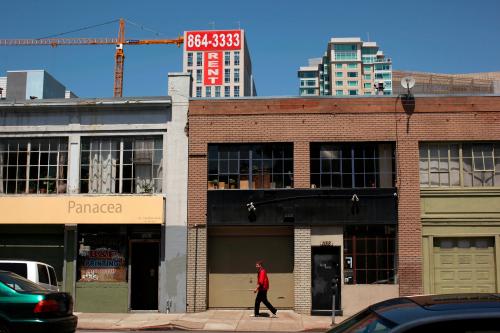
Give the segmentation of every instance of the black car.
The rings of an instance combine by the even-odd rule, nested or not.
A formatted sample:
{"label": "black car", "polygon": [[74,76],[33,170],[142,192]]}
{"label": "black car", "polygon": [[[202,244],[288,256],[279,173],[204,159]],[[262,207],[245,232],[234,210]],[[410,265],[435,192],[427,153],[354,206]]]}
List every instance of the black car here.
{"label": "black car", "polygon": [[328,331],[328,333],[376,333],[388,332],[392,333],[409,332],[413,333],[420,332],[480,333],[500,332],[500,294],[446,294],[444,295],[436,295],[403,297],[387,300],[373,305],[346,320]]}
{"label": "black car", "polygon": [[70,333],[75,332],[77,324],[77,317],[73,315],[73,301],[71,295],[67,293],[50,291],[14,273],[6,271],[0,271],[0,333],[13,333],[17,332],[28,333],[37,333],[41,332],[54,333]]}

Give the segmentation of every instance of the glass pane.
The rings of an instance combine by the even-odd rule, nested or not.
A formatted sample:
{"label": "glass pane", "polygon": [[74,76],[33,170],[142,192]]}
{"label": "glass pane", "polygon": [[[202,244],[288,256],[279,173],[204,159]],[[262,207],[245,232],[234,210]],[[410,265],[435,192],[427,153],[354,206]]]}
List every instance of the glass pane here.
{"label": "glass pane", "polygon": [[336,188],[340,188],[342,187],[341,178],[342,178],[340,174],[333,174],[332,177],[332,187]]}
{"label": "glass pane", "polygon": [[331,178],[329,174],[322,174],[321,177],[321,188],[328,187],[326,188],[331,187]]}
{"label": "glass pane", "polygon": [[342,175],[342,187],[345,188],[352,188],[352,174],[348,173]]}
{"label": "glass pane", "polygon": [[321,162],[321,172],[324,173],[330,173],[331,171],[331,167],[330,160],[328,159],[322,159]]}
{"label": "glass pane", "polygon": [[447,173],[440,173],[439,176],[439,182],[441,186],[449,186],[449,174]]}
{"label": "glass pane", "polygon": [[237,160],[229,160],[229,173],[238,173],[238,165],[239,161]]}
{"label": "glass pane", "polygon": [[439,186],[439,174],[437,173],[431,173],[430,176],[430,180],[431,186]]}
{"label": "glass pane", "polygon": [[311,159],[311,173],[319,173],[320,171],[320,161],[317,159]]}

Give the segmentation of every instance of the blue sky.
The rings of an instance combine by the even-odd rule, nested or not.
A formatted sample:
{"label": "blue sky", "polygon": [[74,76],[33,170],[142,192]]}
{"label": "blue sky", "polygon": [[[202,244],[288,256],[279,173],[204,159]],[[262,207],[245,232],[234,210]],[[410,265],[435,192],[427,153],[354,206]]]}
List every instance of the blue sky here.
{"label": "blue sky", "polygon": [[[126,38],[133,39],[174,38],[186,30],[210,29],[213,21],[216,29],[245,29],[252,59],[254,74],[259,96],[298,95],[297,68],[307,64],[307,58],[322,56],[329,38],[358,36],[365,40],[376,41],[385,53],[393,59],[394,69],[450,73],[500,71],[500,1],[496,0],[386,0],[330,1],[262,0],[241,1],[219,0],[206,1],[142,0],[88,0],[84,1],[56,0],[3,0],[0,5],[0,38],[38,38],[123,17],[162,34],[158,36],[151,32],[128,24],[126,30]],[[65,46],[56,48],[46,47],[0,47],[0,76],[6,75],[6,70],[33,69],[45,69],[81,97],[107,97],[112,95],[114,63],[114,46]],[[152,46],[128,46],[125,51],[124,96],[158,96],[166,94],[168,72],[182,71],[182,48],[170,45]],[[94,29],[72,34],[67,37],[116,37],[119,26],[115,23]]]}

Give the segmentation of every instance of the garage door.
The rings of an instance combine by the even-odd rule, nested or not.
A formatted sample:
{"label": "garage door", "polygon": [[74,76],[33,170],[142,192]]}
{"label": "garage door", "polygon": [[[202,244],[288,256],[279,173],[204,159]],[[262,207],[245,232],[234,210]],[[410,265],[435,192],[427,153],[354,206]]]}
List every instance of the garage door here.
{"label": "garage door", "polygon": [[255,262],[262,259],[270,280],[270,290],[268,294],[268,299],[275,307],[284,308],[294,308],[293,249],[293,236],[288,231],[284,234],[265,235],[247,230],[238,233],[209,235],[208,248],[209,294],[209,308],[253,308],[255,297],[254,291],[256,284],[256,275]]}
{"label": "garage door", "polygon": [[496,292],[495,259],[495,247],[493,238],[434,238],[434,292],[439,293],[478,292]]}

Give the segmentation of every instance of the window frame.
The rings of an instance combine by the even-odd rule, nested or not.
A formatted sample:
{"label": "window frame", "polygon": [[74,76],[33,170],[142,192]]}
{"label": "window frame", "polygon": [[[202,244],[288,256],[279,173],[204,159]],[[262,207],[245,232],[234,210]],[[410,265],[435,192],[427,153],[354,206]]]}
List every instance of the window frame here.
{"label": "window frame", "polygon": [[36,137],[22,137],[18,138],[0,138],[0,194],[59,194],[67,192],[68,170],[69,161],[68,138],[64,137],[34,138]]}
{"label": "window frame", "polygon": [[209,144],[208,151],[207,176],[208,189],[247,189],[251,190],[260,189],[276,189],[293,188],[294,185],[293,180],[294,171],[293,160],[293,143],[267,143],[265,144]]}
{"label": "window frame", "polygon": [[[164,161],[163,135],[148,135],[146,136],[85,136],[81,137],[80,156],[80,168],[79,183],[80,193],[85,194],[151,194],[163,192],[163,180],[165,176]],[[108,169],[103,170],[103,166]]]}
{"label": "window frame", "polygon": [[[420,183],[420,188],[450,188],[454,187],[461,188],[496,187],[500,187],[500,142],[496,141],[490,141],[488,142],[420,142],[419,147],[419,161]],[[448,156],[443,163],[449,167],[447,169],[441,166],[442,157],[440,152],[443,146],[447,147]],[[438,159],[437,166],[439,172],[431,172],[431,163],[435,163],[436,154]],[[482,148],[489,146],[491,153],[486,157]],[[475,168],[476,158],[480,159],[483,167]],[[451,149],[453,145],[458,153],[452,156]],[[434,147],[438,147],[436,153],[430,150]],[[443,177],[448,177],[449,181],[441,181]],[[490,164],[491,168],[485,168],[486,164]],[[474,151],[482,152],[476,156]],[[438,182],[434,175],[438,173]]]}

